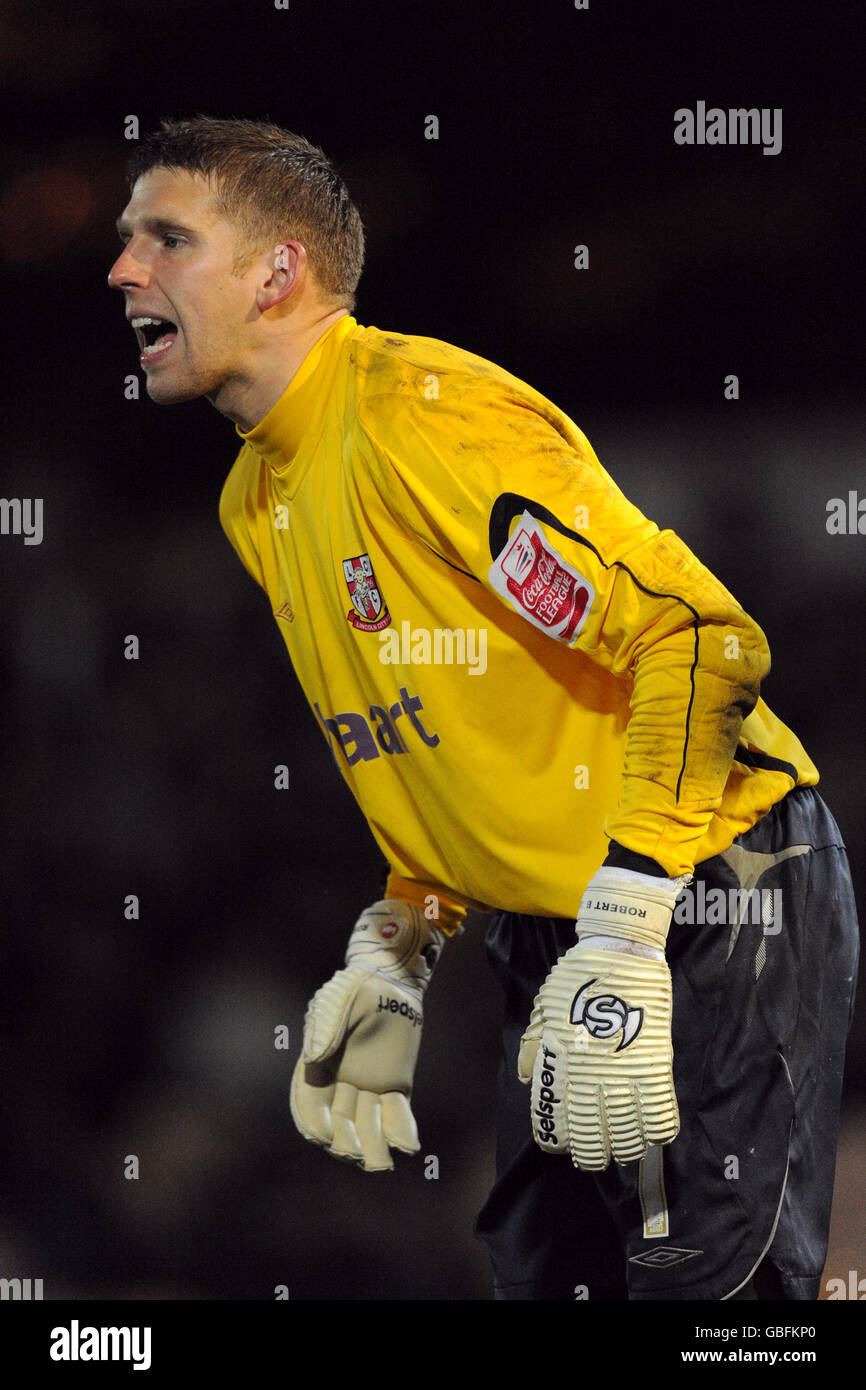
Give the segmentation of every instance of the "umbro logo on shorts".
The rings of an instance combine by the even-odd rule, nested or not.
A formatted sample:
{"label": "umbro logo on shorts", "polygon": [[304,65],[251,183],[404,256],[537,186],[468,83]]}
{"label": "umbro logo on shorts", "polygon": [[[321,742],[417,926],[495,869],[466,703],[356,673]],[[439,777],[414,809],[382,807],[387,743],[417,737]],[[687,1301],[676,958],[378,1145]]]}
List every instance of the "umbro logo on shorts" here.
{"label": "umbro logo on shorts", "polygon": [[666,1269],[674,1265],[679,1264],[704,1253],[703,1251],[682,1249],[674,1247],[666,1246],[656,1248],[648,1252],[630,1257],[629,1262],[652,1268]]}

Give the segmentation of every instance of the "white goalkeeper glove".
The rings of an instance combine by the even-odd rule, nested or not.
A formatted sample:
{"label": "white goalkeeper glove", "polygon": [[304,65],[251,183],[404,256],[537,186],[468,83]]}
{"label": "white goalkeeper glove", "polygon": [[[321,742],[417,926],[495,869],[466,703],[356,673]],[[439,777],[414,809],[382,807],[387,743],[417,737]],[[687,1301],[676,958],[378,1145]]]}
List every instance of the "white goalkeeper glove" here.
{"label": "white goalkeeper glove", "polygon": [[671,1031],[672,989],[664,948],[676,899],[689,876],[673,880],[612,868],[600,868],[586,888],[577,919],[578,943],[559,958],[537,996],[517,1060],[520,1081],[532,1084],[531,1110],[534,1139],[546,1154],[570,1154],[576,1168],[601,1172],[610,1162],[625,1163],[643,1158],[649,1145],[670,1143],[679,1131],[679,1116],[673,1080]]}
{"label": "white goalkeeper glove", "polygon": [[358,918],[347,949],[345,966],[315,994],[307,1009],[302,1053],[294,1072],[291,1090],[291,1111],[300,1134],[338,1158],[359,1163],[367,1172],[393,1169],[389,1146],[411,1154],[420,1148],[416,1123],[409,1104],[422,1027],[422,998],[445,940],[445,933],[428,921],[420,908],[398,899],[385,899],[374,904]]}

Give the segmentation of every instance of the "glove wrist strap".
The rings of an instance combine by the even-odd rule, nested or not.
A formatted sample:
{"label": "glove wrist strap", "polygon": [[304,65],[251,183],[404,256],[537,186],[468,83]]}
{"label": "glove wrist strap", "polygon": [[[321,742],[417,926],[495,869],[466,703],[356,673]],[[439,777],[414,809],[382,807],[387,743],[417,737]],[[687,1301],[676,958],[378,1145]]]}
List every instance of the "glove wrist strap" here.
{"label": "glove wrist strap", "polygon": [[576,925],[577,933],[584,945],[587,935],[639,942],[663,952],[677,896],[690,877],[675,879],[658,878],[628,870],[599,868],[584,890]]}
{"label": "glove wrist strap", "polygon": [[447,935],[426,919],[421,909],[400,899],[384,899],[374,904],[363,912],[356,923],[346,951],[346,965],[363,969],[419,994],[423,994],[431,977]]}

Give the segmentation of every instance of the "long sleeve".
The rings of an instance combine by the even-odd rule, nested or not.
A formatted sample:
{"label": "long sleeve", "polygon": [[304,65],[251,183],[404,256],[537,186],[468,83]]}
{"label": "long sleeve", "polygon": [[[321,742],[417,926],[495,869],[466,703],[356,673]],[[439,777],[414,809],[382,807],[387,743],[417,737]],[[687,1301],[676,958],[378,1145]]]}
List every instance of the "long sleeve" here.
{"label": "long sleeve", "polygon": [[[472,378],[444,385],[438,398],[392,394],[362,418],[380,457],[379,486],[408,529],[449,564],[469,574],[529,624],[537,647],[536,633],[583,653],[627,689],[630,710],[619,804],[604,826],[605,832],[626,847],[656,860],[672,876],[692,871],[695,850],[721,801],[744,717],[755,707],[761,682],[769,669],[769,651],[762,631],[672,531],[662,531],[629,503],[602,467],[582,433],[553,407],[511,391],[499,382]],[[583,698],[577,666],[573,698]]]}

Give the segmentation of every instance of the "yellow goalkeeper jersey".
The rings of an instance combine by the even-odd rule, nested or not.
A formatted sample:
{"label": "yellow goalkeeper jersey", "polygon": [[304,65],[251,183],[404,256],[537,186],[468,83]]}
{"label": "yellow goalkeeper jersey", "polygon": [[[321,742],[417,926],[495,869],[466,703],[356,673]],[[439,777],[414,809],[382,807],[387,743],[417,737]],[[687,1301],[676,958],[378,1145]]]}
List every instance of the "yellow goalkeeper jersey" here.
{"label": "yellow goalkeeper jersey", "polygon": [[540,393],[492,363],[441,341],[364,327],[345,314],[321,336],[270,413],[249,433],[222,490],[220,521],[247,569],[265,591],[316,721],[391,868],[387,893],[421,903],[436,894],[444,927],[453,929],[466,907],[493,907],[548,916],[575,917],[584,886],[606,856],[609,839],[656,861],[672,877],[726,848],[795,785],[815,784],[819,774],[797,739],[758,696],[770,657],[762,630],[671,530],[659,530],[618,489],[575,424]]}

